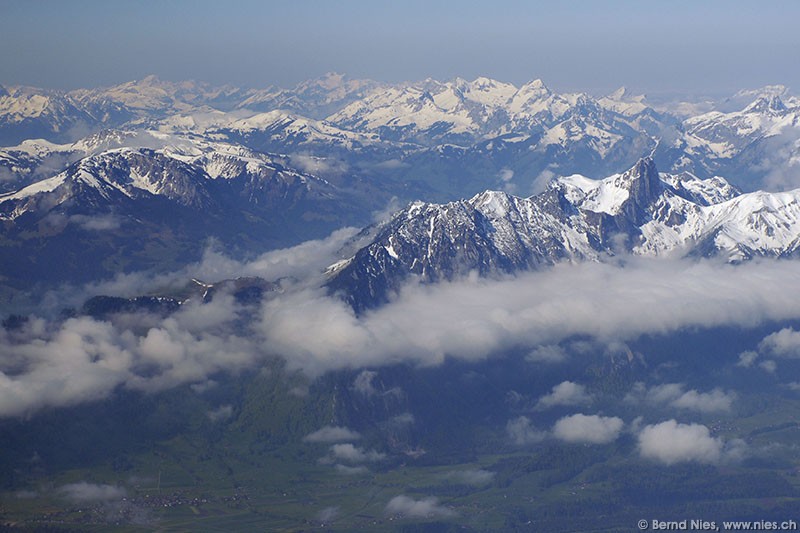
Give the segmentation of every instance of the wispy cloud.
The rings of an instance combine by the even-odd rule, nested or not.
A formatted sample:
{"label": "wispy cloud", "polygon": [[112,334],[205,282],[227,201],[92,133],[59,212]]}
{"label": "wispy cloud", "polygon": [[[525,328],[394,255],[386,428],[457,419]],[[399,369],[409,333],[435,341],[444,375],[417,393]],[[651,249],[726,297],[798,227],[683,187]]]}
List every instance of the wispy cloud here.
{"label": "wispy cloud", "polygon": [[534,426],[529,418],[525,416],[521,416],[509,421],[506,426],[506,432],[512,444],[519,446],[525,446],[541,442],[548,436],[547,432],[539,430]]}
{"label": "wispy cloud", "polygon": [[207,417],[213,422],[218,422],[226,420],[232,417],[233,413],[233,407],[230,405],[223,405],[206,413]]}
{"label": "wispy cloud", "polygon": [[337,443],[361,439],[361,435],[359,433],[345,427],[337,426],[325,426],[307,435],[303,439],[304,441],[314,443]]}
{"label": "wispy cloud", "polygon": [[416,500],[404,495],[398,495],[390,500],[387,504],[385,509],[387,514],[392,514],[401,515],[412,518],[450,517],[456,514],[453,510],[439,504],[438,499],[434,497],[428,497]]}
{"label": "wispy cloud", "polygon": [[495,476],[495,472],[482,469],[470,469],[451,472],[445,475],[447,479],[452,480],[458,483],[462,483],[472,485],[484,485],[491,482]]}
{"label": "wispy cloud", "polygon": [[637,383],[625,399],[628,403],[644,403],[654,406],[667,406],[680,409],[691,410],[704,413],[725,412],[731,410],[732,405],[736,398],[736,394],[732,391],[727,392],[719,388],[715,388],[708,392],[700,392],[694,389],[687,391],[685,385],[678,383],[671,383],[658,385],[648,388],[642,383]]}
{"label": "wispy cloud", "polygon": [[61,486],[56,491],[65,498],[78,503],[87,503],[108,501],[121,499],[127,495],[127,491],[122,487],[105,484],[97,484],[85,482],[81,482]]}
{"label": "wispy cloud", "polygon": [[374,450],[367,450],[357,447],[350,443],[333,444],[330,449],[330,454],[333,459],[336,460],[352,463],[376,462],[385,459],[386,455]]}

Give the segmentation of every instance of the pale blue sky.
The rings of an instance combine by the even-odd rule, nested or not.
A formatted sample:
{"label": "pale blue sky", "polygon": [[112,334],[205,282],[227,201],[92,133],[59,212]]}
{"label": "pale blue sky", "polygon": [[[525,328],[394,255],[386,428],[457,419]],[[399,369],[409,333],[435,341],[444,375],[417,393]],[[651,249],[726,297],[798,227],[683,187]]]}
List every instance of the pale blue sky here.
{"label": "pale blue sky", "polygon": [[789,0],[554,1],[338,1],[81,0],[66,1],[0,0],[0,83],[65,88],[109,85],[153,74],[170,80],[191,79],[248,86],[289,85],[330,71],[387,81],[487,76],[519,84],[538,77],[555,89],[601,91],[623,85],[652,93],[673,91],[722,92],[780,82],[800,90],[800,2]]}

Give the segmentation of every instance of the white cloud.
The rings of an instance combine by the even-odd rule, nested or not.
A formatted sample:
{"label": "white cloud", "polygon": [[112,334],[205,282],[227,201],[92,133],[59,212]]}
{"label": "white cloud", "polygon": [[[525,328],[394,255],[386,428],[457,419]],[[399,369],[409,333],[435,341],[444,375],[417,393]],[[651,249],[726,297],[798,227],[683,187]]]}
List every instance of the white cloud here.
{"label": "white cloud", "polygon": [[670,465],[681,462],[717,463],[721,460],[723,449],[723,443],[720,438],[712,437],[708,428],[700,424],[682,424],[673,419],[658,424],[645,426],[638,435],[640,453],[642,457],[659,461],[665,464]]}
{"label": "white cloud", "polygon": [[549,183],[557,176],[555,172],[548,167],[535,177],[532,183],[531,188],[531,194],[537,194],[545,191]]}
{"label": "white cloud", "polygon": [[[633,339],[644,333],[668,333],[688,326],[755,325],[770,320],[800,318],[800,263],[763,261],[734,266],[708,261],[699,262],[624,258],[624,268],[606,264],[563,265],[502,280],[472,278],[433,286],[408,285],[392,303],[357,317],[347,305],[318,288],[324,268],[336,260],[338,251],[355,232],[345,229],[326,239],[264,254],[248,264],[234,261],[210,249],[199,264],[166,276],[126,275],[109,282],[73,291],[72,296],[92,294],[130,295],[145,294],[158,287],[178,286],[192,277],[214,281],[245,275],[273,280],[293,275],[303,281],[285,284],[265,301],[255,322],[246,325],[242,335],[231,333],[241,311],[231,295],[219,294],[210,304],[189,303],[171,317],[132,317],[128,323],[96,321],[86,317],[50,322],[35,318],[23,333],[0,331],[0,417],[25,415],[45,407],[70,405],[101,399],[119,387],[152,392],[183,384],[203,384],[216,372],[251,368],[272,355],[286,358],[288,370],[301,370],[313,378],[331,369],[373,367],[401,362],[435,366],[450,357],[477,361],[507,349],[529,350],[529,361],[560,360],[565,356],[557,344],[575,335],[594,338],[601,343]],[[762,348],[776,356],[791,356],[798,333],[789,329],[764,339]],[[687,396],[675,405],[688,409],[725,401],[728,393],[682,391]],[[356,385],[367,393],[378,388],[370,374],[364,374]],[[51,297],[53,309],[60,309],[68,299]]]}
{"label": "white cloud", "polygon": [[350,443],[344,443],[342,444],[335,444],[331,446],[330,451],[334,460],[339,460],[351,463],[376,462],[384,459],[386,455],[373,450],[365,450]]}
{"label": "white cloud", "polygon": [[537,404],[537,408],[541,409],[545,409],[556,406],[572,406],[586,404],[591,402],[591,396],[587,394],[584,386],[570,381],[565,381],[553,387],[551,393],[540,398]]}
{"label": "white cloud", "polygon": [[372,384],[373,379],[377,376],[377,372],[368,370],[364,370],[358,374],[354,381],[353,386],[354,390],[365,396],[372,396],[378,392]]}
{"label": "white cloud", "polygon": [[79,503],[99,502],[103,501],[118,500],[126,496],[127,494],[126,490],[122,487],[104,484],[96,484],[83,482],[61,486],[56,491],[67,499]]}
{"label": "white cloud", "polygon": [[752,168],[758,173],[764,175],[763,184],[766,189],[771,190],[787,191],[800,187],[800,131],[796,128],[782,128],[780,133],[770,136],[762,141],[763,147],[759,151],[759,160]]}
{"label": "white cloud", "polygon": [[775,373],[777,369],[777,364],[775,361],[771,360],[766,360],[759,363],[759,367],[769,373]]}
{"label": "white cloud", "polygon": [[546,438],[546,432],[538,430],[533,426],[530,419],[524,416],[519,417],[509,421],[506,426],[506,432],[512,443],[519,446],[523,446],[540,442]]}
{"label": "white cloud", "polygon": [[733,402],[736,396],[733,392],[725,392],[719,388],[716,388],[706,393],[700,393],[695,390],[690,390],[684,393],[669,404],[675,407],[697,411],[705,413],[730,411]]}
{"label": "white cloud", "polygon": [[744,351],[739,355],[739,359],[735,366],[746,368],[750,368],[759,356],[758,352],[752,351]]}
{"label": "white cloud", "polygon": [[319,283],[319,274],[328,266],[340,259],[339,252],[357,232],[358,228],[341,228],[324,239],[307,241],[292,247],[269,251],[247,262],[243,262],[232,259],[219,251],[213,242],[207,247],[200,261],[175,272],[156,275],[140,273],[120,273],[111,280],[87,285],[54,295],[63,307],[64,297],[72,299],[79,298],[78,305],[88,296],[100,294],[115,296],[126,296],[146,294],[169,287],[183,287],[189,279],[195,278],[206,281],[217,281],[245,276],[261,277],[269,281],[275,281],[284,278],[307,280],[311,283]]}
{"label": "white cloud", "polygon": [[451,517],[456,514],[452,509],[439,505],[437,497],[429,497],[417,500],[404,495],[400,495],[391,499],[386,506],[386,514],[395,514],[413,518]]}
{"label": "white cloud", "polygon": [[535,347],[526,357],[526,360],[533,363],[543,362],[552,363],[560,362],[564,361],[567,357],[566,351],[558,345],[544,345]]}
{"label": "white cloud", "polygon": [[426,365],[439,364],[448,356],[477,361],[503,349],[552,345],[575,335],[589,335],[603,342],[633,339],[644,332],[665,334],[689,326],[709,327],[725,325],[753,326],[765,321],[800,317],[800,299],[790,297],[800,290],[800,264],[796,262],[755,262],[734,266],[711,261],[695,262],[628,258],[624,268],[603,264],[560,265],[546,270],[499,281],[473,278],[430,286],[408,285],[392,303],[358,317],[343,303],[312,289],[280,295],[265,304],[261,330],[277,354],[285,355],[291,368],[300,368],[313,376],[332,368],[382,365],[404,360]]}
{"label": "white cloud", "polygon": [[637,383],[632,390],[626,397],[626,401],[633,403],[645,402],[650,405],[659,406],[669,406],[674,408],[690,410],[705,413],[709,413],[730,411],[737,395],[732,391],[726,392],[719,388],[715,388],[708,392],[700,392],[693,389],[687,391],[684,385],[679,383],[671,383],[654,386],[648,389],[641,383]]}
{"label": "white cloud", "polygon": [[305,154],[296,153],[291,156],[291,162],[294,167],[304,172],[314,175],[323,177],[328,176],[336,176],[341,175],[347,172],[349,167],[345,161],[326,158]]}
{"label": "white cloud", "polygon": [[[230,371],[251,366],[263,356],[245,340],[232,334],[190,330],[182,327],[195,320],[190,309],[186,315],[175,315],[138,334],[127,328],[117,328],[111,322],[97,321],[88,317],[72,318],[56,326],[52,331],[39,329],[16,333],[13,339],[4,331],[0,332],[0,416],[18,416],[49,406],[66,406],[104,398],[118,387],[151,392],[162,390],[186,383],[205,382],[208,376],[220,371]],[[12,368],[17,369],[13,374],[7,371]],[[208,311],[213,313],[213,301]]]}
{"label": "white cloud", "polygon": [[213,422],[223,421],[228,419],[232,417],[233,413],[233,407],[230,405],[223,405],[218,408],[207,412],[207,417]]}
{"label": "white cloud", "polygon": [[516,188],[511,181],[514,176],[514,171],[509,168],[502,168],[498,174],[498,176],[502,183],[502,187],[505,192],[512,194],[516,193]]}
{"label": "white cloud", "polygon": [[502,168],[498,174],[498,176],[502,181],[507,183],[508,182],[512,179],[514,175],[514,171],[512,169],[508,168]]}
{"label": "white cloud", "polygon": [[[194,384],[197,391],[204,390],[210,376],[221,371],[235,372],[244,368],[251,368],[267,357],[262,338],[256,332],[248,331],[241,337],[233,333],[232,323],[240,318],[240,308],[231,295],[220,291],[209,304],[191,300],[167,318],[140,313],[103,321],[82,317],[50,322],[33,316],[22,329],[10,333],[0,328],[0,417],[27,415],[45,407],[72,405],[102,399],[119,387],[154,392],[187,383]],[[315,276],[333,261],[343,242],[353,235],[353,230],[341,230],[325,240],[308,242],[292,248],[267,253],[246,264],[233,261],[209,249],[201,262],[177,273],[155,276],[139,274],[122,275],[110,282],[65,290],[49,298],[55,310],[70,304],[79,307],[87,297],[96,294],[128,296],[144,294],[166,287],[180,287],[193,277],[212,280],[221,280],[245,275],[276,279],[288,275]]]}
{"label": "white cloud", "polygon": [[334,467],[337,473],[345,475],[360,475],[368,473],[369,469],[363,465],[359,466],[349,466],[340,464],[336,464]]}
{"label": "white cloud", "polygon": [[318,520],[323,523],[328,522],[334,519],[339,515],[340,511],[339,506],[332,506],[326,508],[319,512],[318,516]]}
{"label": "white cloud", "polygon": [[79,225],[82,229],[93,231],[103,231],[117,229],[120,227],[121,221],[116,217],[112,215],[99,215],[95,216],[77,215],[73,215],[69,217],[69,222]]}
{"label": "white cloud", "polygon": [[553,427],[553,435],[557,438],[566,442],[604,444],[616,440],[624,424],[619,417],[608,417],[593,415],[576,414],[559,419]]}
{"label": "white cloud", "polygon": [[405,412],[391,418],[389,421],[390,425],[397,427],[406,426],[414,424],[415,418],[413,414],[409,412]]}
{"label": "white cloud", "polygon": [[771,334],[764,338],[759,344],[759,350],[763,353],[782,358],[800,358],[800,333],[791,328],[784,328],[777,332]]}
{"label": "white cloud", "polygon": [[335,443],[361,439],[360,434],[345,427],[337,426],[325,426],[307,435],[302,439],[307,442],[318,443]]}

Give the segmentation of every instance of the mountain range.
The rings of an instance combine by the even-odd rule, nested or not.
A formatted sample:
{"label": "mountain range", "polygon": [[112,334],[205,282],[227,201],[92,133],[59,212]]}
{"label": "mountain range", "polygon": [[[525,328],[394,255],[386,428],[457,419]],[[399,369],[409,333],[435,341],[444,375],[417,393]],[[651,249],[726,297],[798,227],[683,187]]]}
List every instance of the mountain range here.
{"label": "mountain range", "polygon": [[519,86],[486,78],[392,84],[331,75],[293,87],[251,89],[147,78],[107,88],[58,91],[21,87],[0,88],[0,313],[0,530],[156,530],[507,531],[628,530],[637,519],[691,519],[781,521],[797,510],[800,343],[800,262],[800,101],[780,85],[745,91],[717,100],[659,101],[621,89],[607,95],[559,94],[538,80]]}
{"label": "mountain range", "polygon": [[328,287],[335,292],[340,291],[357,312],[383,303],[411,277],[426,282],[458,279],[476,271],[481,276],[500,276],[566,261],[599,261],[621,254],[720,257],[732,263],[758,257],[796,257],[800,248],[800,190],[782,193],[755,192],[744,194],[720,177],[701,180],[690,174],[660,174],[649,156],[624,173],[596,181],[577,174],[553,179],[544,192],[524,199],[501,191],[486,191],[471,198],[445,204],[414,202],[379,226],[364,231],[374,238],[350,257],[330,267]]}
{"label": "mountain range", "polygon": [[757,255],[795,254],[794,198],[795,174],[800,163],[800,101],[780,85],[742,92],[720,101],[656,103],[622,89],[598,98],[584,93],[558,94],[538,80],[519,86],[485,78],[389,84],[332,74],[288,88],[247,89],[194,82],[168,82],[152,77],[107,88],[58,91],[21,87],[0,88],[0,160],[1,273],[5,286],[23,290],[35,283],[105,277],[120,271],[174,268],[198,258],[212,238],[230,253],[246,256],[320,237],[344,225],[365,226],[388,204],[412,203],[380,228],[370,251],[338,269],[329,286],[340,290],[342,281],[365,267],[385,278],[355,292],[382,300],[401,279],[413,274],[434,282],[474,270],[485,273],[509,272],[564,260],[594,259],[623,250],[643,254],[688,253],[704,255],[720,252],[736,260]]}

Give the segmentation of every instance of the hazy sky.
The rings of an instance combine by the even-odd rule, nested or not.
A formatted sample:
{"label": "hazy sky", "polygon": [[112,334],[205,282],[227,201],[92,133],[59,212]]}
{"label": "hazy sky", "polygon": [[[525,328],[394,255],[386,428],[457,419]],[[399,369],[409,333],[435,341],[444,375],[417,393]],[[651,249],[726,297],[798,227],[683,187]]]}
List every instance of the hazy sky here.
{"label": "hazy sky", "polygon": [[458,76],[470,79],[483,75],[518,84],[540,77],[554,89],[601,91],[623,85],[653,93],[674,91],[719,92],[778,83],[800,89],[800,1],[687,0],[651,1],[418,1],[218,1],[0,0],[0,83],[69,88],[109,85],[153,74],[168,80],[192,79],[249,86],[287,86],[332,71],[386,81],[419,80],[428,77],[447,79]]}

